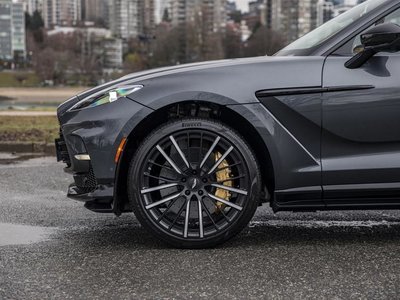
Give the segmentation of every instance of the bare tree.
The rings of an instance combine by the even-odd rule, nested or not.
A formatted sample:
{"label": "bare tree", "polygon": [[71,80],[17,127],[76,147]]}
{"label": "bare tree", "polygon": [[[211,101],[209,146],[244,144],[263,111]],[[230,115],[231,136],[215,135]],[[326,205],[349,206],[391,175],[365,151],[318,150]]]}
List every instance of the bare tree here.
{"label": "bare tree", "polygon": [[239,29],[235,28],[235,24],[234,24],[230,26],[227,26],[226,31],[223,42],[224,54],[225,58],[238,58],[243,56],[243,44],[241,38],[241,33]]}
{"label": "bare tree", "polygon": [[179,32],[178,28],[171,28],[170,24],[166,23],[161,23],[156,29],[154,42],[152,48],[151,66],[154,67],[173,65],[177,64],[179,60]]}
{"label": "bare tree", "polygon": [[282,36],[264,26],[259,26],[256,30],[251,36],[248,40],[245,46],[244,51],[244,56],[254,56],[271,55],[275,53],[282,48],[285,44],[284,40]]}
{"label": "bare tree", "polygon": [[41,81],[50,80],[54,80],[55,78],[55,70],[56,60],[57,56],[55,52],[52,48],[46,47],[48,48],[40,49],[40,53],[35,54],[32,59],[33,66],[36,73],[41,80]]}

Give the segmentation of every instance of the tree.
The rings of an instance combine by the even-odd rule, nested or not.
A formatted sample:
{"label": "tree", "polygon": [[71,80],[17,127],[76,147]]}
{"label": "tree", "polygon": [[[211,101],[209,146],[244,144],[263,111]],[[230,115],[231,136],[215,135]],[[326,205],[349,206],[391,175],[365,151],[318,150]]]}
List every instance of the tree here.
{"label": "tree", "polygon": [[264,26],[260,26],[251,36],[248,40],[245,46],[244,51],[244,56],[248,57],[251,56],[256,56],[271,55],[275,53],[279,50],[285,45],[284,40],[282,36]]}
{"label": "tree", "polygon": [[219,32],[214,32],[216,33],[209,33],[204,36],[204,38],[202,48],[202,54],[201,56],[202,60],[217,60],[225,58],[224,52],[223,39],[223,34]]}
{"label": "tree", "polygon": [[155,29],[155,38],[152,47],[152,55],[150,63],[151,67],[159,67],[163,66],[174,65],[179,62],[179,48],[180,32],[178,28],[171,28],[168,23],[162,23]]}
{"label": "tree", "polygon": [[33,31],[38,30],[44,27],[44,22],[41,15],[39,11],[35,10],[32,16],[32,17],[29,18],[29,24],[26,24],[29,26],[28,29]]}
{"label": "tree", "polygon": [[145,69],[145,63],[142,56],[140,54],[136,53],[130,53],[126,55],[124,61],[124,69],[126,73],[128,73],[140,71]]}
{"label": "tree", "polygon": [[28,29],[30,28],[31,21],[31,17],[29,13],[27,12],[25,12],[25,28]]}
{"label": "tree", "polygon": [[23,72],[17,72],[15,75],[15,79],[18,81],[19,85],[22,85],[28,78],[29,77],[27,73]]}
{"label": "tree", "polygon": [[224,56],[229,59],[232,58],[238,58],[243,56],[243,44],[241,39],[241,35],[240,28],[236,28],[236,24],[232,24],[232,25],[226,27],[226,33],[223,40]]}
{"label": "tree", "polygon": [[166,8],[163,13],[162,21],[165,22],[170,22],[170,18],[168,9]]}
{"label": "tree", "polygon": [[40,55],[36,55],[33,57],[33,61],[32,61],[35,72],[41,80],[42,82],[48,80],[54,80],[56,76],[55,65],[56,67],[56,57],[58,60],[58,57],[55,52],[52,48],[46,47],[48,48],[41,49]]}
{"label": "tree", "polygon": [[62,33],[49,36],[45,34],[42,42],[38,43],[35,39],[32,32],[28,36],[28,49],[32,56],[31,60],[33,68],[42,81],[51,80],[56,84],[75,84],[92,85],[97,84],[102,75],[103,57],[102,52],[97,50],[101,49],[101,44],[96,44],[97,41],[83,31],[78,31],[72,34],[64,34]]}
{"label": "tree", "polygon": [[233,20],[236,23],[240,23],[242,21],[243,17],[242,12],[239,10],[238,10],[231,12],[229,15],[229,19]]}
{"label": "tree", "polygon": [[44,31],[44,23],[40,13],[36,10],[33,14],[32,16],[27,13],[25,13],[25,24],[28,35],[30,34],[34,38],[34,42],[39,43],[43,43],[44,39],[45,32]]}

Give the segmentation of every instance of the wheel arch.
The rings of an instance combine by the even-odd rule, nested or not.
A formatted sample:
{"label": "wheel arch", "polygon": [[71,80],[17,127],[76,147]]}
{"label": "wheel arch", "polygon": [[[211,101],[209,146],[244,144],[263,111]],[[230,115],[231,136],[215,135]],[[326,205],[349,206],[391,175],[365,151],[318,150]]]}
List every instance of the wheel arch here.
{"label": "wheel arch", "polygon": [[171,120],[188,117],[198,117],[215,119],[220,121],[237,131],[249,145],[255,154],[261,169],[263,192],[263,202],[267,201],[273,193],[275,189],[275,179],[273,165],[269,151],[260,135],[254,126],[241,115],[227,106],[221,105],[211,102],[206,101],[190,100],[171,104],[157,109],[146,117],[131,131],[127,137],[127,141],[116,170],[114,204],[114,212],[118,214],[129,209],[127,195],[127,179],[130,161],[138,148],[142,142],[151,131]]}

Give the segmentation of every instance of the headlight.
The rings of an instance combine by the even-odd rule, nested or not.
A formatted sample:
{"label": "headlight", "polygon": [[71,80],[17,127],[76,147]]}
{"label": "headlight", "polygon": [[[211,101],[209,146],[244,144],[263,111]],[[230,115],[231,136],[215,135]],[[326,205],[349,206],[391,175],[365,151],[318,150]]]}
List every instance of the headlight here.
{"label": "headlight", "polygon": [[80,101],[69,110],[78,110],[86,108],[96,107],[105,104],[111,103],[119,99],[137,91],[138,91],[144,87],[141,85],[126,85],[128,86],[123,86],[106,91],[101,91],[94,94]]}

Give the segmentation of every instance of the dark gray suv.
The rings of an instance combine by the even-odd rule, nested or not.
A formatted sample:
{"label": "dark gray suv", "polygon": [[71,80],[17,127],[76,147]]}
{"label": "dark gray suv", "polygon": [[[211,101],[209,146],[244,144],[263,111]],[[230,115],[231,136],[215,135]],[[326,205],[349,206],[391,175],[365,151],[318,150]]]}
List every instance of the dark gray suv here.
{"label": "dark gray suv", "polygon": [[57,110],[61,126],[60,137],[56,142],[59,161],[65,162],[75,181],[69,188],[68,197],[86,202],[85,206],[93,211],[120,214],[133,211],[143,226],[159,238],[177,247],[210,247],[226,241],[246,226],[261,203],[268,201],[274,211],[308,211],[346,209],[400,209],[400,53],[400,2],[396,0],[370,0],[339,16],[285,48],[274,56],[206,62],[159,69],[133,74],[82,93],[62,104]]}

